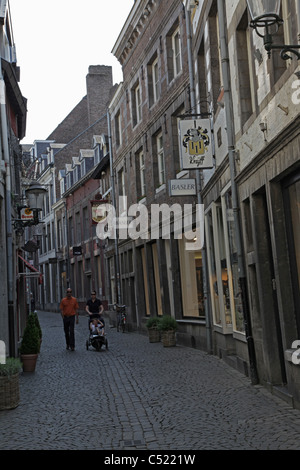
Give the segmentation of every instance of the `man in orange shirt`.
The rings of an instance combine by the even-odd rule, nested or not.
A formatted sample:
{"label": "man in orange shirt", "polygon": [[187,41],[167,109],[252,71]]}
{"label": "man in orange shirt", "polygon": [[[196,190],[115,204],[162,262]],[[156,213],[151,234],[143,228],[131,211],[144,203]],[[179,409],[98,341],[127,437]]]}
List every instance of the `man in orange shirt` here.
{"label": "man in orange shirt", "polygon": [[65,337],[66,339],[66,348],[68,351],[71,347],[71,351],[75,351],[75,336],[74,332],[75,326],[75,316],[76,318],[76,324],[78,324],[78,310],[79,308],[77,300],[75,297],[72,297],[72,291],[69,287],[67,290],[67,296],[62,299],[60,305],[61,312],[63,320]]}

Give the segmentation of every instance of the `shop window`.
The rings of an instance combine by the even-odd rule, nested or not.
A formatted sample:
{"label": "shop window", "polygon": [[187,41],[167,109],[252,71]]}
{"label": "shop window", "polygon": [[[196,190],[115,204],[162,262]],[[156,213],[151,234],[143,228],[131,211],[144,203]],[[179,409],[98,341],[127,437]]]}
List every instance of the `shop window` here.
{"label": "shop window", "polygon": [[183,316],[190,317],[205,317],[204,306],[203,286],[202,279],[202,257],[200,251],[194,251],[186,250],[185,247],[186,241],[184,237],[178,240],[180,265],[182,301]]}
{"label": "shop window", "polygon": [[[231,189],[229,189],[222,198],[222,203],[224,222],[224,230],[227,253],[228,279],[230,289],[229,289],[231,309],[233,320],[233,329],[244,334],[244,317],[241,293],[239,284],[238,263],[237,250],[235,238],[235,232]],[[252,232],[249,226],[249,240],[252,240]]]}
{"label": "shop window", "polygon": [[299,336],[300,334],[300,174],[299,172],[295,174],[287,182],[284,189],[284,195],[285,213],[287,229],[287,234],[289,255],[292,277],[291,275],[296,319]]}
{"label": "shop window", "polygon": [[111,303],[113,304],[117,302],[116,292],[115,273],[115,259],[114,257],[110,257],[109,260],[109,269],[110,281],[111,299]]}
{"label": "shop window", "polygon": [[144,291],[145,299],[146,315],[150,315],[150,311],[149,294],[148,284],[147,275],[146,261],[145,250],[144,248],[141,249],[142,267],[143,273]]}
{"label": "shop window", "polygon": [[209,277],[213,317],[214,324],[222,327],[225,332],[230,330],[232,326],[233,296],[233,291],[231,269],[229,261],[228,238],[224,228],[225,227],[226,217],[224,223],[224,209],[219,202],[214,203],[206,215],[206,227],[207,247],[208,259]]}
{"label": "shop window", "polygon": [[155,286],[156,298],[157,312],[158,316],[163,314],[161,296],[161,285],[159,271],[159,266],[157,250],[157,244],[153,242],[152,247],[152,254],[153,262],[154,274]]}
{"label": "shop window", "polygon": [[215,256],[214,239],[213,222],[212,209],[206,214],[206,223],[207,249],[208,258],[209,274],[210,287],[211,295],[212,306],[213,320],[214,324],[221,325],[221,320],[219,304],[219,293],[217,277],[216,258]]}

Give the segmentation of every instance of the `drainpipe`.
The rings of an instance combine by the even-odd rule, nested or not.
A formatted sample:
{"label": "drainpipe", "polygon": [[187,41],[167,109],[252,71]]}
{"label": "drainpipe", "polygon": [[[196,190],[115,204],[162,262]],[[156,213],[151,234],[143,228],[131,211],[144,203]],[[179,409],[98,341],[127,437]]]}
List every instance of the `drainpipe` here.
{"label": "drainpipe", "polygon": [[70,286],[70,262],[69,243],[70,238],[69,233],[69,226],[68,217],[67,202],[67,198],[64,198],[65,221],[66,227],[66,280],[67,288],[71,287]]}
{"label": "drainpipe", "polygon": [[227,131],[229,161],[231,184],[235,234],[237,248],[238,266],[239,284],[241,292],[244,316],[244,320],[250,367],[250,376],[252,384],[254,385],[259,383],[256,362],[256,358],[252,330],[247,288],[241,231],[240,212],[239,206],[237,185],[235,179],[236,175],[235,162],[235,155],[234,118],[232,106],[232,98],[230,84],[229,55],[227,44],[225,21],[225,2],[222,0],[218,0],[219,29],[220,37],[220,48],[224,90],[224,95]]}
{"label": "drainpipe", "polygon": [[6,113],[5,82],[2,73],[2,63],[0,59],[0,109],[1,123],[2,145],[4,155],[4,159],[6,167],[6,175],[5,179],[6,191],[6,232],[7,254],[7,271],[8,293],[8,316],[9,338],[9,353],[13,358],[15,355],[15,343],[14,320],[14,304],[13,261],[13,248],[12,225],[11,191],[11,171],[9,150],[8,143],[7,120]]}
{"label": "drainpipe", "polygon": [[[111,136],[111,125],[109,111],[107,111],[108,134],[109,142],[110,169],[110,176],[112,192],[112,199],[113,207],[116,208],[115,185],[114,173],[113,166],[112,141]],[[118,304],[121,305],[121,293],[120,278],[119,259],[118,238],[116,235],[114,240],[115,246],[115,271],[116,285]]]}
{"label": "drainpipe", "polygon": [[[206,326],[207,352],[212,355],[212,344],[211,321],[208,296],[209,295],[208,291],[207,260],[207,255],[205,243],[205,238],[202,249],[202,251],[203,283],[204,306],[205,310]],[[191,106],[192,110],[196,109],[195,89],[193,69],[192,43],[191,22],[191,12],[187,9],[185,9],[186,21],[187,44],[189,72],[190,92]],[[203,204],[202,199],[201,191],[202,187],[201,180],[201,169],[196,170],[197,199],[198,206]]]}

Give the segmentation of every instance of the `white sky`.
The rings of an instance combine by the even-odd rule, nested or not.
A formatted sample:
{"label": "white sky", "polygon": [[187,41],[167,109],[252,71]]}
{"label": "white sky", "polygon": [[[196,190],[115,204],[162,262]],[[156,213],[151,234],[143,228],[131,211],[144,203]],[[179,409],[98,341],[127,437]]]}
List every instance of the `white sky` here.
{"label": "white sky", "polygon": [[17,61],[21,74],[19,83],[22,94],[28,101],[26,136],[21,143],[33,143],[34,140],[45,139],[69,113],[86,94],[86,77],[89,65],[111,65],[113,69],[113,83],[119,83],[122,79],[122,73],[120,64],[111,52],[113,47],[134,3],[134,0],[9,0],[14,40],[16,47]]}

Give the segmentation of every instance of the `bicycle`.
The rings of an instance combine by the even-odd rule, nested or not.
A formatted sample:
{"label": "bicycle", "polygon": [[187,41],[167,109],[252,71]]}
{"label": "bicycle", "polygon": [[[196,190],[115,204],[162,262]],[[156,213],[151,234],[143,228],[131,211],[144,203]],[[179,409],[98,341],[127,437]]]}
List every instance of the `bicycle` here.
{"label": "bicycle", "polygon": [[125,332],[127,321],[126,309],[126,305],[121,305],[115,304],[115,308],[117,312],[117,330],[119,333],[120,329],[121,329],[123,333]]}

